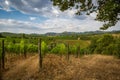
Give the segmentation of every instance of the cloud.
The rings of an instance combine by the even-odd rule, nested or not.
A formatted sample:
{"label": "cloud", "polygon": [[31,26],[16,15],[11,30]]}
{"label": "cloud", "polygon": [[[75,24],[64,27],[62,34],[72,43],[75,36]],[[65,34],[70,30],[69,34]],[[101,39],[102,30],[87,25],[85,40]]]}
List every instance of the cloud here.
{"label": "cloud", "polygon": [[[76,19],[68,20],[69,19],[55,18],[54,19],[50,19],[43,22],[44,23],[39,23],[29,22],[21,21],[10,19],[0,19],[0,31],[3,31],[1,32],[6,31],[14,32],[19,33],[17,32],[26,33],[41,33],[52,32],[50,31],[55,32],[60,32],[67,31],[78,32],[91,31],[92,29],[97,30],[99,29],[99,27],[95,27],[99,25],[94,22],[86,22],[86,20],[82,20],[80,21]],[[89,26],[90,25],[92,26]]]}
{"label": "cloud", "polygon": [[111,27],[106,30],[107,31],[116,30],[120,30],[120,21],[118,21],[116,25]]}
{"label": "cloud", "polygon": [[31,33],[35,31],[39,31],[37,30],[41,28],[37,26],[39,26],[39,25],[34,23],[22,21],[19,21],[11,19],[0,19],[0,31],[2,32],[6,31],[4,32],[8,31],[6,32],[13,32],[20,33],[18,32],[22,33],[20,32],[25,33]]}
{"label": "cloud", "polygon": [[36,20],[36,17],[30,17],[30,19],[31,21]]}
{"label": "cloud", "polygon": [[[97,21],[91,20],[88,19],[90,18],[83,20],[79,20],[74,18],[70,19],[56,18],[51,19],[53,18],[49,19],[45,21],[42,23],[38,23],[26,21],[22,21],[11,19],[0,19],[0,32],[9,32],[24,33],[41,33],[41,34],[49,32],[57,32],[59,33],[64,31],[75,32],[93,31],[99,30],[99,29],[102,25],[103,24]],[[120,23],[120,21],[116,26],[112,27],[106,31],[115,30],[120,30],[120,26],[119,28]]]}
{"label": "cloud", "polygon": [[10,5],[11,3],[10,7],[16,8],[15,9],[20,11],[21,12],[25,14],[39,15],[45,15],[46,16],[47,14],[47,17],[49,13],[52,13],[52,5],[50,1],[51,0],[9,0]]}
{"label": "cloud", "polygon": [[[22,13],[27,15],[28,14],[34,15],[47,17],[48,19],[43,21],[42,23],[35,23],[36,20],[38,20],[37,17],[30,17],[28,18],[32,21],[23,21],[12,19],[0,19],[0,31],[2,32],[6,31],[10,32],[23,33],[39,33],[54,32],[61,32],[66,31],[77,32],[92,31],[99,30],[103,23],[99,22],[94,20],[96,16],[96,13],[92,13],[92,14],[88,16],[89,15],[84,15],[84,14],[80,16],[73,14],[77,11],[75,9],[71,10],[67,10],[63,12],[60,11],[58,7],[56,7],[52,6],[52,2],[49,1],[51,0],[1,0],[0,3],[0,9],[8,11],[12,11],[11,8],[13,8],[21,12]],[[120,29],[119,27],[120,23],[119,23],[114,27],[107,30],[115,30]]]}
{"label": "cloud", "polygon": [[0,4],[1,8],[0,9],[3,10],[8,11],[6,12],[12,11],[10,8],[10,4],[8,0],[1,0]]}
{"label": "cloud", "polygon": [[60,11],[58,7],[53,6],[51,1],[49,0],[2,0],[0,4],[0,7],[1,5],[3,9],[7,11],[8,9],[10,11],[11,8],[15,8],[17,10],[25,14],[40,15],[41,17],[41,15],[45,17],[51,18],[56,17],[65,17],[63,16],[69,17],[73,17],[75,12],[77,11],[75,10],[69,10],[62,12]]}

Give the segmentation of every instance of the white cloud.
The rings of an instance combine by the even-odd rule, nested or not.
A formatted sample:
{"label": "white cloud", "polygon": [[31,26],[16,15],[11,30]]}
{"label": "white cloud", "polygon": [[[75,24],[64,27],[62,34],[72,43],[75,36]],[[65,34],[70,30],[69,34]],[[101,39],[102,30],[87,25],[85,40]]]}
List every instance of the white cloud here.
{"label": "white cloud", "polygon": [[[3,31],[7,32],[5,31],[9,32],[24,33],[39,33],[43,34],[41,33],[54,32],[61,32],[65,31],[76,32],[93,31],[99,30],[99,29],[102,25],[103,24],[97,21],[91,20],[91,21],[88,19],[83,20],[73,19],[75,18],[69,19],[57,18],[51,19],[53,18],[49,19],[45,21],[42,23],[37,23],[24,21],[20,21],[11,19],[0,19],[0,32],[5,32]],[[120,23],[119,23],[114,27],[110,27],[112,28],[107,30],[117,30],[119,29],[120,31],[120,26],[119,28]]]}
{"label": "white cloud", "polygon": [[43,15],[42,16],[50,18],[57,17],[62,17],[66,16],[67,17],[71,17],[75,15],[73,14],[77,11],[73,10],[72,11],[70,10],[66,10],[68,11],[61,12],[58,7],[53,6],[51,1],[49,0],[4,0],[6,1],[3,0],[2,3],[0,3],[4,9],[5,10],[10,10],[11,7],[16,9],[17,10],[18,10],[23,13],[26,14]]}
{"label": "white cloud", "polygon": [[31,21],[36,20],[36,17],[30,17],[30,19]]}
{"label": "white cloud", "polygon": [[11,4],[6,0],[5,0],[5,4],[7,5]]}
{"label": "white cloud", "polygon": [[2,0],[0,3],[1,8],[0,9],[7,11],[7,12],[12,11],[10,8],[10,2],[7,0]]}
{"label": "white cloud", "polygon": [[[0,31],[6,31],[15,32],[30,33],[34,32],[38,33],[42,33],[51,32],[51,31],[54,32],[58,32],[69,31],[76,32],[91,31],[93,27],[94,30],[98,30],[99,28],[100,27],[95,27],[99,25],[94,22],[90,23],[92,22],[88,23],[90,22],[86,22],[86,20],[82,20],[80,21],[76,19],[69,20],[67,19],[53,18],[55,19],[51,19],[44,21],[46,22],[40,23],[35,23],[31,22],[19,21],[11,19],[0,19],[0,29],[1,29]],[[83,24],[84,23],[86,24]],[[89,26],[90,25],[92,26]]]}

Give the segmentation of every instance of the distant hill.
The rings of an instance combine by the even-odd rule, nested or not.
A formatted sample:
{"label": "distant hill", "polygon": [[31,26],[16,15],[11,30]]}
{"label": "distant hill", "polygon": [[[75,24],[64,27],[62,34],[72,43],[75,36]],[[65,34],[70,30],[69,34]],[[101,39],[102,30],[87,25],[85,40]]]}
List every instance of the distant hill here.
{"label": "distant hill", "polygon": [[69,32],[65,31],[61,33],[50,32],[43,34],[38,34],[34,33],[30,34],[18,33],[2,32],[0,33],[0,37],[8,37],[6,36],[13,37],[23,37],[23,35],[26,37],[34,37],[47,36],[63,36],[76,35],[86,35],[90,34],[88,35],[92,34],[90,35],[99,34],[108,33],[112,33],[116,34],[120,33],[120,30],[116,31],[94,31],[80,32]]}
{"label": "distant hill", "polygon": [[76,35],[85,34],[83,35],[90,34],[97,34],[110,33],[116,33],[114,34],[120,33],[120,31],[93,31],[81,32],[68,32],[66,31],[61,33],[49,32],[43,35],[50,36],[57,36],[70,35]]}

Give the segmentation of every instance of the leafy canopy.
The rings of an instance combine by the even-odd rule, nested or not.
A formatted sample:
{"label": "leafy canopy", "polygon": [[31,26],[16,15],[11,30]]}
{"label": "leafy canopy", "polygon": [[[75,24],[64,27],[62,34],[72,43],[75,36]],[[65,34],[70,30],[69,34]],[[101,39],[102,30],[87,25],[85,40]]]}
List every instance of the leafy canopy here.
{"label": "leafy canopy", "polygon": [[99,28],[103,30],[104,30],[112,26],[113,26],[119,21],[120,17],[119,18],[120,14],[120,0],[96,0],[97,5],[94,5],[94,4],[93,0],[50,0],[52,1],[54,6],[58,6],[62,12],[63,11],[70,9],[74,9],[73,8],[77,10],[76,14],[79,15],[83,14],[81,13],[84,12],[88,15],[93,12],[96,12],[97,13],[96,20],[103,22],[104,22],[103,27]]}

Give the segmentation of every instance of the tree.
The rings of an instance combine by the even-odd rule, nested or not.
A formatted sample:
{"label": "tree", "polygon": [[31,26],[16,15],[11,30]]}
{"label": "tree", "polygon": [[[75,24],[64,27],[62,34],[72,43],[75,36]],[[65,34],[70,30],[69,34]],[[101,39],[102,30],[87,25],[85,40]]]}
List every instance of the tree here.
{"label": "tree", "polygon": [[103,22],[104,22],[103,27],[99,28],[103,30],[104,30],[112,26],[113,26],[119,21],[120,17],[119,18],[120,12],[120,0],[96,0],[97,5],[93,4],[96,3],[92,1],[94,0],[50,0],[52,1],[54,6],[58,6],[62,12],[63,11],[70,9],[74,9],[73,8],[77,10],[76,14],[79,15],[83,14],[81,13],[83,12],[87,14],[88,15],[91,13],[95,12],[97,13],[96,20]]}

